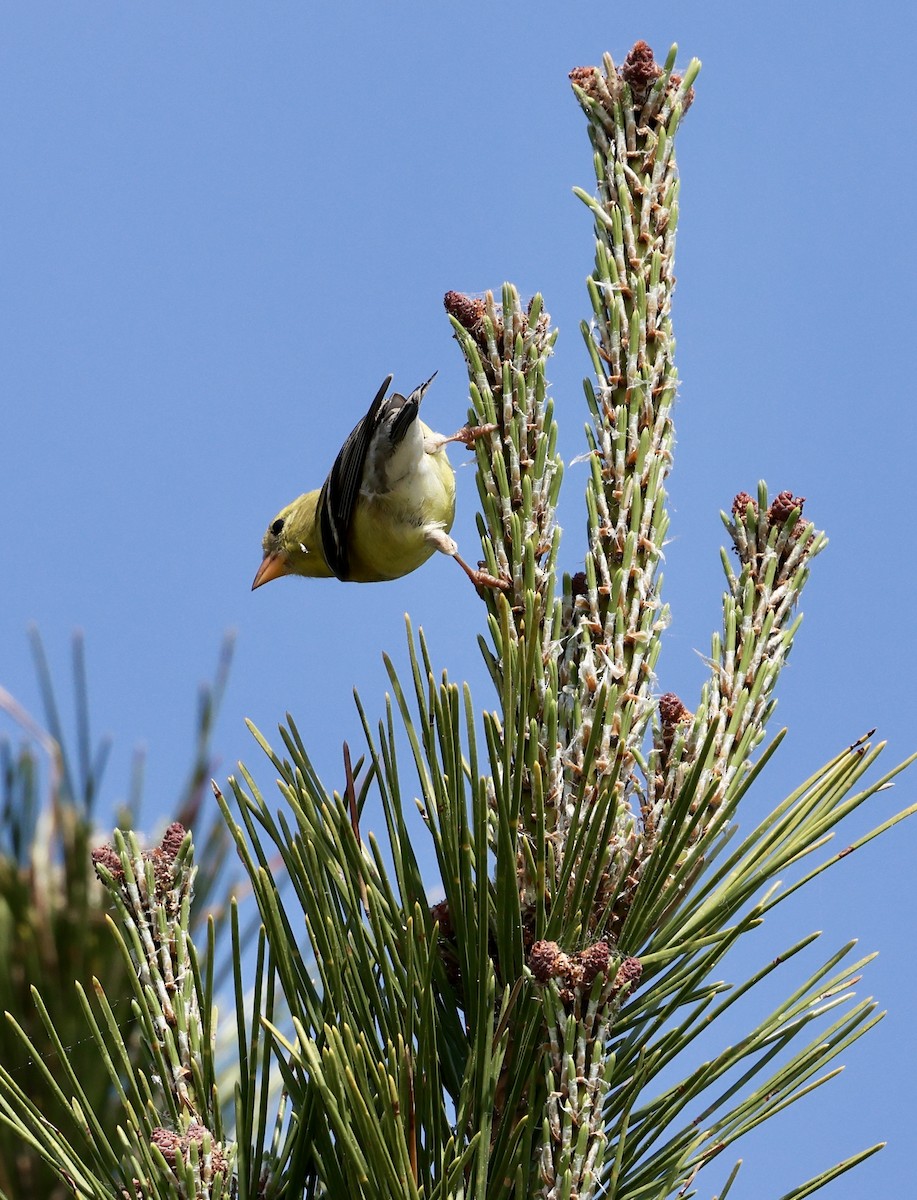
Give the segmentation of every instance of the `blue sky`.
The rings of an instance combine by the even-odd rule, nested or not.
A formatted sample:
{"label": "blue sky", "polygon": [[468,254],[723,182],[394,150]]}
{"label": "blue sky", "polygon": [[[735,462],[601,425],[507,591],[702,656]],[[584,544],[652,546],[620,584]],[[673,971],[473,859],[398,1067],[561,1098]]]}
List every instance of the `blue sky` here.
{"label": "blue sky", "polygon": [[[216,736],[221,779],[241,757],[269,787],[272,779],[242,723],[249,716],[268,734],[292,711],[329,785],[339,783],[339,742],[360,740],[351,687],[381,713],[384,649],[404,664],[403,612],[424,627],[437,662],[472,683],[479,706],[491,703],[475,644],[483,609],[455,566],[440,557],[402,582],[364,587],[287,579],[250,594],[264,526],[284,502],[323,479],[340,444],[389,370],[405,389],[440,371],[424,403],[427,423],[449,433],[466,419],[465,373],[441,305],[445,290],[479,292],[511,279],[526,296],[539,289],[560,332],[550,374],[567,462],[582,451],[585,279],[591,265],[591,221],[570,189],[591,186],[590,148],[566,72],[645,38],[661,58],[672,41],[705,64],[677,147],[682,177],[675,315],[681,388],[665,591],[673,611],[658,683],[692,703],[705,674],[700,657],[719,621],[721,509],[760,478],[808,497],[806,512],[831,538],[804,596],[805,623],[779,687],[778,719],[791,733],[748,808],[763,812],[837,750],[876,725],[895,762],[916,747],[915,538],[909,512],[915,431],[912,378],[915,166],[911,82],[914,15],[902,4],[677,3],[559,4],[136,4],[31,0],[5,6],[0,23],[0,339],[4,384],[0,494],[0,682],[37,716],[40,708],[25,629],[37,622],[61,688],[66,686],[71,630],[85,631],[95,729],[116,739],[99,818],[105,823],[125,793],[134,747],[147,747],[146,828],[167,820],[189,764],[197,686],[211,676],[224,630],[237,631],[235,664]],[[848,1055],[844,1078],[749,1142],[742,1197],[765,1200],[855,1149],[888,1137],[891,1147],[826,1195],[902,1195],[915,1183],[914,900],[917,822],[853,855],[758,940],[756,966],[811,928],[825,929],[823,956],[851,936],[882,953],[862,984],[891,1015]],[[563,562],[573,570],[582,551],[584,468],[572,466],[565,477]],[[917,771],[850,823],[849,839],[917,798]],[[475,558],[473,472],[460,469],[456,535],[467,558]]]}

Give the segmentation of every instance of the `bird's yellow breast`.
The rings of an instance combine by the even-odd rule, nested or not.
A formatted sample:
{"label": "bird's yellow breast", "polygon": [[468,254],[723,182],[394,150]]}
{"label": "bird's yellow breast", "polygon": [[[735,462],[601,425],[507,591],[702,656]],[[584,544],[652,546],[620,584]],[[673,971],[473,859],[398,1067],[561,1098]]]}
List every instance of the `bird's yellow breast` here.
{"label": "bird's yellow breast", "polygon": [[361,491],[354,512],[350,534],[350,579],[357,582],[372,582],[395,579],[412,572],[434,554],[436,547],[429,537],[430,531],[451,529],[455,511],[455,479],[444,448],[440,447],[436,451],[424,453],[416,468],[383,495]]}

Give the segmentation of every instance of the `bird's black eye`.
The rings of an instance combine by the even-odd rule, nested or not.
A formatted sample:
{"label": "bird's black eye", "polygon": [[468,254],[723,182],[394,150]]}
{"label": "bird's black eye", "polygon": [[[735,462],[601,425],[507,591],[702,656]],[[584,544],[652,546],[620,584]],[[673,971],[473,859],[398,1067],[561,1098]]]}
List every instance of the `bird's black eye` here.
{"label": "bird's black eye", "polygon": [[277,518],[270,527],[270,531],[273,536],[278,536],[284,527],[284,518]]}

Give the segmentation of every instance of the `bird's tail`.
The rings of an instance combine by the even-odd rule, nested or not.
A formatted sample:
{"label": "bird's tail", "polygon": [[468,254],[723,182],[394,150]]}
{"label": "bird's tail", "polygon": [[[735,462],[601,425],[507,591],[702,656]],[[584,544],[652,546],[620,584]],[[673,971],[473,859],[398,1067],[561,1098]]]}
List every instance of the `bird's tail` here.
{"label": "bird's tail", "polygon": [[[393,444],[398,444],[405,436],[409,427],[418,416],[419,408],[426,391],[439,372],[435,371],[428,380],[414,389],[403,401],[392,422],[390,430],[390,437]],[[398,397],[394,396],[390,400],[394,400]]]}

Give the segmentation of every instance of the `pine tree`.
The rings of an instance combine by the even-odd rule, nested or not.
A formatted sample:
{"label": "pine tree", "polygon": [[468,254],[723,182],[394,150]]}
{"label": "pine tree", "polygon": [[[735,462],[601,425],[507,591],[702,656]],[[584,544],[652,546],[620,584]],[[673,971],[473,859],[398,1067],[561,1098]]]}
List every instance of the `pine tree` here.
{"label": "pine tree", "polygon": [[[673,147],[700,64],[675,74],[675,47],[661,67],[643,42],[622,63],[572,71],[573,91],[586,116],[596,172],[596,193],[577,192],[595,220],[595,265],[587,286],[593,315],[582,327],[589,356],[585,560],[563,575],[556,510],[563,474],[546,371],[555,336],[540,295],[525,304],[510,284],[497,300],[447,293],[446,309],[469,372],[472,423],[490,430],[475,443],[484,567],[507,587],[481,590],[487,633],[478,639],[494,688],[495,708],[479,710],[468,687],[440,674],[422,632],[408,627],[410,675],[403,681],[387,658],[391,693],[377,722],[358,699],[366,752],[354,763],[345,744],[340,790],[325,788],[290,717],[277,750],[253,730],[279,781],[280,807],[245,769],[216,795],[249,876],[261,923],[256,946],[247,949],[237,906],[232,915],[237,1056],[230,1095],[215,1058],[214,935],[200,948],[189,935],[194,848],[178,824],[152,852],[121,834],[94,859],[119,911],[118,943],[132,968],[134,1008],[147,1058],[137,1066],[102,986],[80,1004],[123,1115],[116,1139],[101,1130],[77,1071],[69,1076],[72,1122],[52,1128],[30,1104],[19,1074],[0,1072],[0,1119],[36,1145],[77,1197],[296,1197],[377,1200],[564,1200],[602,1195],[629,1200],[693,1195],[698,1173],[746,1133],[833,1077],[836,1057],[878,1018],[851,990],[866,960],[851,961],[851,945],[833,951],[745,1036],[696,1066],[690,1052],[736,1003],[817,938],[805,937],[736,987],[715,977],[725,955],[775,908],[843,856],[822,852],[835,826],[908,764],[874,777],[881,745],[849,744],[750,830],[739,824],[742,803],[783,737],[765,743],[777,679],[799,629],[797,603],[825,536],[803,517],[803,501],[790,492],[739,494],[723,518],[735,558],[724,552],[723,628],[713,636],[707,680],[692,710],[674,694],[657,695],[655,669],[668,614],[660,590],[677,380],[671,314],[679,185]],[[432,906],[406,813],[416,791],[444,895]],[[870,1146],[790,1192],[804,1197],[879,1148]],[[739,1167],[728,1168],[712,1184],[726,1197]]]}
{"label": "pine tree", "polygon": [[[76,717],[75,747],[65,728],[43,645],[35,630],[32,645],[44,711],[43,724],[0,687],[0,707],[22,734],[19,745],[0,738],[0,961],[0,1006],[8,1019],[0,1023],[0,1060],[4,1077],[14,1081],[11,1122],[0,1119],[0,1194],[14,1200],[62,1200],[73,1193],[36,1147],[24,1114],[31,1112],[40,1134],[49,1127],[68,1128],[72,1076],[80,1081],[84,1109],[91,1112],[98,1136],[113,1141],[123,1117],[122,1099],[105,1072],[98,1069],[100,1051],[86,1026],[73,981],[103,980],[107,1003],[123,1027],[123,1053],[131,1071],[147,1060],[140,1030],[128,1017],[134,967],[109,930],[108,897],[94,879],[90,848],[110,747],[107,738],[96,743],[91,734],[86,659],[82,635],[73,640],[73,676]],[[201,690],[192,767],[176,806],[182,821],[196,833],[209,867],[196,886],[195,925],[200,926],[201,910],[219,898],[220,875],[230,847],[225,822],[210,820],[208,830],[200,829],[204,793],[211,771],[210,740],[231,657],[231,643],[225,642],[214,686]],[[122,820],[126,826],[137,819],[142,791],[142,761],[138,756]],[[59,1152],[50,1162],[64,1162]]]}

